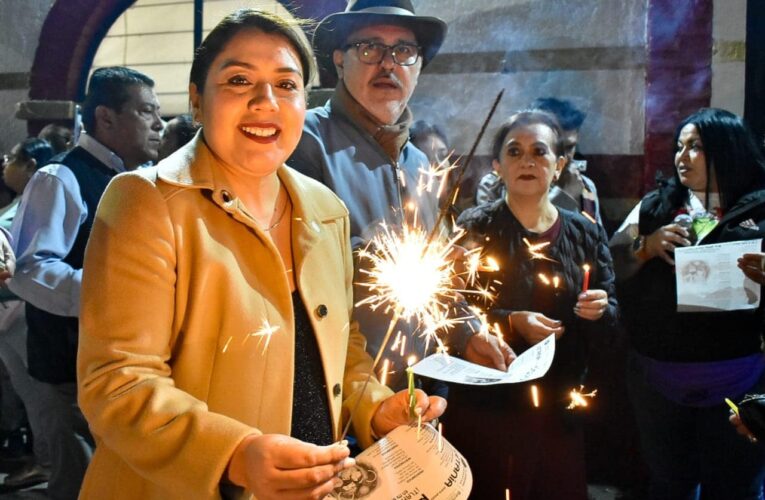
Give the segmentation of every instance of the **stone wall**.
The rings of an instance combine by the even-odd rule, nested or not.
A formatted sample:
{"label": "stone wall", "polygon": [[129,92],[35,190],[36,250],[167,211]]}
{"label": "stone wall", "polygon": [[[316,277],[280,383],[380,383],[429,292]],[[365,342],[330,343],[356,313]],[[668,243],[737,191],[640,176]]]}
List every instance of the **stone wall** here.
{"label": "stone wall", "polygon": [[1,0],[0,5],[0,153],[6,152],[15,144],[26,137],[26,123],[18,120],[14,116],[16,103],[27,98],[29,73],[34,56],[41,27],[54,0]]}

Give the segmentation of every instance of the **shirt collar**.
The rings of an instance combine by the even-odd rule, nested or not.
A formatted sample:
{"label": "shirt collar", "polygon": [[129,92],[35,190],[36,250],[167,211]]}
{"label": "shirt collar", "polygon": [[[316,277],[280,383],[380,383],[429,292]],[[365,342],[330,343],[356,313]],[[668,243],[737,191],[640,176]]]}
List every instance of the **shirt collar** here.
{"label": "shirt collar", "polygon": [[80,136],[77,145],[85,150],[108,167],[118,173],[125,172],[126,168],[122,159],[115,153],[91,136],[83,132]]}

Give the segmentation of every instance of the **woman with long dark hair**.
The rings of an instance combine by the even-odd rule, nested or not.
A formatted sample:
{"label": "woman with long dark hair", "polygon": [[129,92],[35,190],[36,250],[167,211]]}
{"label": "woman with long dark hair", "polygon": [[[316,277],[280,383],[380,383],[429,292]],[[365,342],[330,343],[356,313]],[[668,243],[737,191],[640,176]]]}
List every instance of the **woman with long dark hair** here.
{"label": "woman with long dark hair", "polygon": [[651,471],[650,498],[698,498],[699,487],[704,498],[735,499],[760,499],[765,469],[765,451],[740,439],[728,421],[728,409],[723,398],[737,399],[747,392],[761,392],[765,362],[760,346],[763,314],[762,302],[756,310],[715,312],[678,312],[673,250],[678,247],[757,239],[765,236],[765,162],[759,145],[743,119],[725,110],[704,108],[684,119],[676,129],[675,175],[643,198],[611,240],[617,277],[619,298],[632,349],[628,369],[628,383],[646,460]]}

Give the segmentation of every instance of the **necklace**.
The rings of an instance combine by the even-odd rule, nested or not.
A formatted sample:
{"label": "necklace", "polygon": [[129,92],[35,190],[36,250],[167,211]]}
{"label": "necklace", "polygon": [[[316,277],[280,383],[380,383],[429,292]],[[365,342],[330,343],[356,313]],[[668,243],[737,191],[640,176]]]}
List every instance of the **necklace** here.
{"label": "necklace", "polygon": [[[278,226],[282,221],[287,210],[287,206],[289,205],[289,197],[285,192],[284,202],[281,211],[279,215],[274,223],[267,227],[258,222],[258,224],[265,232],[269,232]],[[274,208],[274,214],[277,210],[277,207]],[[281,188],[280,191],[281,194]]]}

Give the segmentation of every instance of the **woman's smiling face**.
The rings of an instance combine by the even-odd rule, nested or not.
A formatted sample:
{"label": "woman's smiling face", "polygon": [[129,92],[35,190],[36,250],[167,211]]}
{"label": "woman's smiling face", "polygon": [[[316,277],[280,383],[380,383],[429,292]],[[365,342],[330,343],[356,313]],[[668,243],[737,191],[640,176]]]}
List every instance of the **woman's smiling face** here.
{"label": "woman's smiling face", "polygon": [[196,118],[202,122],[205,141],[214,154],[228,166],[258,175],[267,175],[279,168],[295,149],[301,135],[306,109],[303,69],[297,51],[285,37],[250,28],[241,31],[234,36],[212,62],[207,75],[203,93],[198,92],[194,83],[190,87],[190,95]]}

